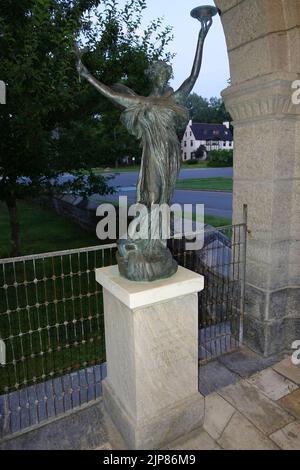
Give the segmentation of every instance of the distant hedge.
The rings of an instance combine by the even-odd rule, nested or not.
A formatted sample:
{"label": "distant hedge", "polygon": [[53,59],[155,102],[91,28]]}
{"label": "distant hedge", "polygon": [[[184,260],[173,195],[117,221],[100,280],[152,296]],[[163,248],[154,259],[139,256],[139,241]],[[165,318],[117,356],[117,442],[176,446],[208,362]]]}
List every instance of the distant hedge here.
{"label": "distant hedge", "polygon": [[233,150],[214,150],[210,152],[209,153],[209,157],[208,161],[207,166],[212,167],[232,167],[233,165]]}

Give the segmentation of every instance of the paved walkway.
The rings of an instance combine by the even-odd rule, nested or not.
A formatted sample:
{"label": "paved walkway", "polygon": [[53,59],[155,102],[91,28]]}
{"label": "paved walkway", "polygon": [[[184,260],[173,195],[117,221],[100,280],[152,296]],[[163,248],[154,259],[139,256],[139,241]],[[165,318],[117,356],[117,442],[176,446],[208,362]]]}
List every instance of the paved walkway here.
{"label": "paved walkway", "polygon": [[289,357],[275,365],[253,375],[248,378],[239,380],[234,384],[229,385],[205,397],[205,416],[204,429],[174,443],[167,448],[174,450],[202,450],[206,449],[247,450],[271,450],[275,449],[292,450],[300,450],[300,366],[293,366]]}
{"label": "paved walkway", "polygon": [[[261,358],[245,348],[237,352],[227,355],[200,368],[200,389],[205,398],[205,420],[203,429],[184,437],[168,446],[165,450],[270,450],[276,449],[291,450],[300,450],[300,366],[293,365],[288,355],[282,359],[271,358]],[[100,449],[112,449],[111,444],[107,444]],[[119,444],[113,448],[121,448]]]}

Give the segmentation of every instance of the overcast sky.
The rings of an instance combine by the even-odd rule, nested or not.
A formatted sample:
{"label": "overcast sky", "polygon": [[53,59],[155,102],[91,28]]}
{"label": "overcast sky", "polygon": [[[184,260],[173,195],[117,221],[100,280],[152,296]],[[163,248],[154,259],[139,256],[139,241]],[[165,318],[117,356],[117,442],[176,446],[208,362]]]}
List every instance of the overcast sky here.
{"label": "overcast sky", "polygon": [[[165,16],[165,23],[173,26],[174,30],[174,40],[168,49],[172,52],[177,54],[173,61],[174,75],[173,87],[177,89],[190,73],[194,57],[198,35],[201,24],[190,16],[190,11],[203,3],[196,0],[147,0],[148,7],[144,14],[144,23],[146,24],[153,19],[161,16]],[[219,96],[221,91],[228,86],[228,80],[230,76],[226,46],[224,34],[221,22],[219,16],[215,16],[213,24],[206,40],[202,70],[194,91],[205,97]],[[213,0],[204,0],[204,4],[214,4]]]}

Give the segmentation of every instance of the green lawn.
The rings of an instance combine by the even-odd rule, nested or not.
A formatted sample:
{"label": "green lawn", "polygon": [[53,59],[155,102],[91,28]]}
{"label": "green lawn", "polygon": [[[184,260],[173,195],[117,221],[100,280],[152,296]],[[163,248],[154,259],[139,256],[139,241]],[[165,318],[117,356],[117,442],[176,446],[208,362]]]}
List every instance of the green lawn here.
{"label": "green lawn", "polygon": [[[71,249],[92,246],[100,244],[96,236],[83,230],[82,228],[73,222],[55,213],[55,211],[49,208],[44,208],[39,205],[32,202],[20,202],[18,206],[20,219],[21,232],[22,254],[24,255]],[[5,205],[0,202],[0,258],[9,257],[10,247],[10,241],[9,236],[10,230],[7,210]]]}
{"label": "green lawn", "polygon": [[[103,361],[105,357],[102,294],[95,280],[94,268],[111,262],[99,252],[94,253],[52,258],[42,260],[22,262],[0,266],[0,337],[5,340],[7,352],[7,365],[0,368],[0,394],[6,391],[15,389],[15,383],[21,387]],[[57,214],[51,209],[42,207],[31,202],[20,202],[19,208],[21,231],[22,251],[23,255],[48,252],[99,245],[99,240],[93,234],[89,234],[71,221]],[[8,257],[10,249],[8,213],[5,206],[0,203],[0,257]],[[40,281],[36,285],[35,278]]]}
{"label": "green lawn", "polygon": [[195,164],[192,164],[182,163],[181,168],[187,169],[200,168],[208,168],[208,162],[204,161],[203,162],[199,162]]}
{"label": "green lawn", "polygon": [[208,224],[213,226],[214,227],[224,227],[232,224],[232,220],[227,219],[225,218],[207,215],[205,217],[205,224]]}
{"label": "green lawn", "polygon": [[[129,166],[111,167],[104,167],[94,168],[93,170],[96,174],[111,173],[135,172],[139,172],[140,168],[140,165],[127,165]],[[182,163],[181,168],[184,169],[205,168],[209,167],[207,162],[199,162],[199,163],[191,165],[190,165],[186,163]]]}
{"label": "green lawn", "polygon": [[[0,266],[0,337],[5,340],[7,355],[7,365],[0,368],[0,394],[16,388],[17,383],[20,387],[31,384],[105,360],[102,290],[95,280],[95,268],[115,263],[114,255],[108,250],[104,254],[100,251],[48,258],[31,261],[11,263]],[[19,206],[22,240],[22,254],[42,253],[68,249],[100,245],[99,240],[92,234],[86,232],[74,223],[56,214],[53,210],[28,202],[21,202]],[[1,254],[4,258],[9,252],[9,224],[6,207],[0,204],[0,231]]]}
{"label": "green lawn", "polygon": [[193,179],[179,179],[177,182],[176,189],[189,190],[213,190],[232,191],[233,187],[233,182],[231,178],[197,178]]}
{"label": "green lawn", "polygon": [[[135,172],[139,172],[140,170],[140,165],[127,165],[129,166],[112,167],[106,166],[108,167],[103,167],[93,168],[93,171],[97,174],[114,173]],[[207,160],[202,162],[201,161],[193,165],[183,162],[181,166],[181,169],[192,169],[207,168],[211,168],[208,164]]]}
{"label": "green lawn", "polygon": [[[64,250],[99,245],[100,243],[96,236],[83,230],[79,226],[68,219],[58,215],[52,209],[46,208],[31,202],[20,202],[19,208],[21,231],[22,253],[24,255]],[[7,210],[4,204],[0,203],[0,258],[4,258],[9,256],[10,247],[9,232],[10,231]],[[227,225],[232,222],[229,220],[212,216],[205,216],[205,222],[216,227]]]}
{"label": "green lawn", "polygon": [[140,165],[128,165],[130,166],[119,167],[115,168],[117,167],[94,168],[93,170],[95,174],[115,173],[135,172],[139,172],[140,168]]}

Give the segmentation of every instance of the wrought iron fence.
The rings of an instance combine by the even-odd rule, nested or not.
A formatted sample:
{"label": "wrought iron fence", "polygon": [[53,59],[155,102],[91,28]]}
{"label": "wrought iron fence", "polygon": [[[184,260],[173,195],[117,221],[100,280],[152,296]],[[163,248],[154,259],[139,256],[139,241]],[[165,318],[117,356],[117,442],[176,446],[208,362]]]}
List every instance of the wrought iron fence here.
{"label": "wrought iron fence", "polygon": [[[116,244],[0,260],[0,337],[6,346],[6,366],[0,366],[0,439],[28,427],[42,422],[97,398],[101,395],[101,380],[106,376],[103,301],[102,289],[95,279],[95,269],[115,264]],[[246,224],[216,229],[206,226],[203,249],[195,251],[186,251],[185,240],[174,239],[170,240],[170,248],[179,264],[205,276],[205,288],[199,295],[199,358],[206,361],[237,348],[242,341],[242,322],[244,295],[246,236]]]}
{"label": "wrought iron fence", "polygon": [[101,267],[115,264],[116,245],[106,245],[96,247],[0,260],[0,337],[6,346],[6,366],[0,366],[0,437],[11,433],[78,406],[101,394],[101,378],[106,371],[99,365],[105,361],[105,345],[102,289],[95,279],[95,269]]}
{"label": "wrought iron fence", "polygon": [[201,250],[193,251],[185,251],[185,240],[172,239],[171,244],[171,249],[179,264],[204,276],[204,290],[199,293],[199,362],[206,362],[219,356],[233,351],[241,345],[243,337],[243,323],[246,255],[247,228],[246,223],[218,228],[205,226],[204,245]]}

